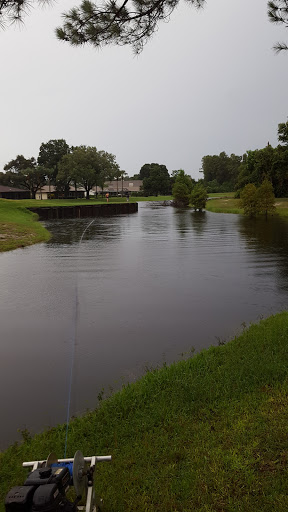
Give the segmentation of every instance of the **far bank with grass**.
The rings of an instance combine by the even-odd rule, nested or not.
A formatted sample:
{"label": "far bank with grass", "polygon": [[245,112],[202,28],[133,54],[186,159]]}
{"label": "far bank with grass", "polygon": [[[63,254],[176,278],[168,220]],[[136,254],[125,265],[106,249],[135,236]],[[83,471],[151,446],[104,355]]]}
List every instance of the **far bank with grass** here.
{"label": "far bank with grass", "polygon": [[[113,455],[112,463],[98,464],[96,476],[96,492],[104,498],[105,510],[112,512],[170,512],[174,511],[229,512],[286,512],[288,506],[288,314],[283,312],[252,326],[227,344],[205,350],[191,358],[150,372],[134,384],[127,385],[119,392],[100,402],[98,409],[72,421],[69,428],[67,456],[73,456],[78,448],[86,455]],[[5,495],[11,486],[22,484],[26,473],[21,467],[22,461],[46,458],[51,451],[63,457],[65,437],[65,425],[61,425],[32,438],[25,432],[25,440],[22,445],[15,444],[0,455],[0,501],[3,505]]]}
{"label": "far bank with grass", "polygon": [[[209,196],[214,198],[213,199],[209,199],[206,204],[206,210],[217,213],[227,213],[242,214],[244,213],[242,208],[240,208],[240,199],[236,199],[228,196],[224,194],[222,197],[216,197],[212,194]],[[275,203],[276,209],[275,214],[282,216],[288,216],[288,198],[276,198]]]}

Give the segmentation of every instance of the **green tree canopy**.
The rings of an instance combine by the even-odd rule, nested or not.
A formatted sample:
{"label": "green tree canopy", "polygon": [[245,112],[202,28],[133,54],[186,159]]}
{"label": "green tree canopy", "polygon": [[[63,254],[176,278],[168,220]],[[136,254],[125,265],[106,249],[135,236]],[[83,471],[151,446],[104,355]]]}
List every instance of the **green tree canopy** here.
{"label": "green tree canopy", "polygon": [[189,175],[185,174],[184,170],[181,169],[173,172],[173,178],[175,179],[172,191],[174,202],[177,206],[184,207],[189,205],[190,200],[190,196],[193,186],[193,182]]}
{"label": "green tree canopy", "polygon": [[58,171],[58,166],[63,156],[69,154],[69,147],[64,139],[59,139],[55,140],[50,140],[46,143],[42,143],[39,150],[39,155],[37,160],[39,164],[47,167],[53,169],[52,181],[55,185]]}
{"label": "green tree canopy", "polygon": [[143,188],[144,194],[149,195],[156,195],[160,194],[167,195],[171,193],[171,183],[169,173],[165,165],[154,163],[151,164],[146,164],[141,168],[140,172],[140,176],[145,176],[143,179]]}
{"label": "green tree canopy", "polygon": [[276,197],[285,197],[288,193],[288,147],[279,145],[277,148],[273,148],[269,143],[266,147],[260,150],[248,151],[241,165],[237,185],[237,189],[242,189],[246,184],[251,183],[258,187],[259,187],[266,177],[272,184]]}
{"label": "green tree canopy", "polygon": [[204,187],[202,183],[198,183],[193,187],[190,198],[191,206],[193,207],[195,211],[197,210],[201,211],[205,208],[208,197],[207,191],[205,187]]}
{"label": "green tree canopy", "polygon": [[272,183],[265,179],[257,191],[258,199],[258,205],[260,210],[264,213],[267,218],[268,214],[268,213],[272,213],[276,209],[275,204],[275,195],[274,195]]}
{"label": "green tree canopy", "polygon": [[18,173],[22,170],[26,169],[27,167],[32,168],[36,166],[36,161],[34,157],[27,159],[22,155],[16,155],[18,156],[14,159],[10,161],[4,166],[4,170],[9,171],[14,173]]}
{"label": "green tree canopy", "polygon": [[205,184],[210,192],[225,192],[234,191],[242,161],[242,157],[232,153],[230,157],[224,152],[222,152],[218,155],[207,155],[202,158],[202,166]]}
{"label": "green tree canopy", "polygon": [[112,179],[117,175],[119,168],[115,156],[104,151],[98,151],[96,147],[84,146],[77,147],[74,147],[71,153],[63,156],[59,164],[59,172],[57,178],[58,188],[63,188],[65,192],[69,191],[69,187],[71,182],[75,183],[75,187],[80,186],[84,188],[86,192],[86,198],[89,199],[91,189],[96,185],[100,186],[104,181]]}
{"label": "green tree canopy", "polygon": [[244,214],[250,216],[248,217],[253,217],[257,215],[260,211],[259,199],[256,186],[254,184],[250,183],[244,187],[244,188],[241,193],[240,198],[240,207],[244,209]]}
{"label": "green tree canopy", "polygon": [[278,138],[279,142],[285,144],[283,145],[288,146],[288,120],[286,123],[282,123],[278,124]]}
{"label": "green tree canopy", "polygon": [[45,185],[47,181],[47,176],[51,171],[51,170],[39,165],[31,168],[24,169],[19,172],[19,181],[20,185],[30,191],[30,195],[31,199],[35,199],[37,191],[41,189]]}

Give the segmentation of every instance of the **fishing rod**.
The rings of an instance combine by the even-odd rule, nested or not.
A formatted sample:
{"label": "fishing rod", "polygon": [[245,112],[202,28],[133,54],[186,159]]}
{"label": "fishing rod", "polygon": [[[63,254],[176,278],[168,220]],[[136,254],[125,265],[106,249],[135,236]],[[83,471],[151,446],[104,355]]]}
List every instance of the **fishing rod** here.
{"label": "fishing rod", "polygon": [[[77,271],[75,289],[75,310],[73,332],[71,338],[71,359],[68,392],[64,458],[59,460],[53,451],[48,455],[47,459],[21,463],[23,467],[33,467],[23,485],[13,487],[5,497],[5,512],[76,512],[80,511],[91,512],[97,512],[102,510],[103,500],[95,496],[94,481],[94,475],[97,463],[104,461],[111,461],[111,456],[94,456],[84,457],[81,451],[77,450],[73,458],[66,458],[71,403],[75,349],[77,338],[77,332],[79,305],[78,294],[78,273]],[[83,231],[79,241],[79,248],[87,230],[94,223],[94,218]],[[66,497],[70,488],[74,488],[76,498],[72,501]],[[86,502],[85,506],[79,504],[86,496]]]}

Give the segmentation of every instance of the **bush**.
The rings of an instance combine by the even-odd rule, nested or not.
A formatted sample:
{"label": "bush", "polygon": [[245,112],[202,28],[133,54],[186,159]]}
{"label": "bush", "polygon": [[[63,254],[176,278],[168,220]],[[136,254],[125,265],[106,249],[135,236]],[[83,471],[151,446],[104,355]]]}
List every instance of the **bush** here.
{"label": "bush", "polygon": [[192,191],[190,198],[191,204],[195,211],[197,210],[201,211],[205,208],[206,204],[208,198],[207,191],[202,184],[196,184]]}

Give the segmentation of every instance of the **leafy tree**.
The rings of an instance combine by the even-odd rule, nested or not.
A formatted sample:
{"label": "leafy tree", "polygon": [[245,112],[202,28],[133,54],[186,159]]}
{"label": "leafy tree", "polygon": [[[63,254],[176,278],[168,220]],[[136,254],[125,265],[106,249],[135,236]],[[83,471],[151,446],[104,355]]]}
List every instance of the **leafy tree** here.
{"label": "leafy tree", "polygon": [[35,166],[35,167],[24,169],[19,172],[19,181],[20,185],[30,191],[30,195],[31,199],[35,199],[36,193],[39,190],[46,184],[47,180],[47,175],[51,170],[41,166]]}
{"label": "leafy tree", "polygon": [[206,204],[208,198],[207,191],[201,182],[200,184],[196,184],[192,190],[191,194],[190,199],[191,204],[195,211],[197,210],[201,211],[205,208]]}
{"label": "leafy tree", "polygon": [[[75,160],[73,157],[73,153],[71,153],[63,156],[58,164],[58,171],[55,184],[58,192],[64,193],[64,197],[67,198],[69,193],[70,187],[73,178],[74,176],[74,181],[75,189],[77,189],[77,181],[75,178]],[[77,197],[77,192],[76,195]]]}
{"label": "leafy tree", "polygon": [[54,140],[51,140],[46,143],[42,143],[39,150],[39,155],[37,160],[39,164],[47,167],[53,169],[53,175],[51,180],[54,185],[56,183],[56,179],[58,172],[58,166],[63,156],[67,155],[69,152],[69,147],[64,139],[58,139]]}
{"label": "leafy tree", "polygon": [[242,161],[242,157],[231,153],[230,157],[224,152],[222,152],[218,155],[207,155],[202,158],[202,166],[205,184],[210,192],[223,192],[234,191]]}
{"label": "leafy tree", "polygon": [[275,195],[278,197],[285,197],[288,193],[288,146],[279,146],[275,149],[268,143],[266,147],[262,149],[253,151],[248,151],[246,154],[240,169],[237,185],[237,189],[242,189],[247,183],[253,183],[258,187],[260,186],[264,179],[267,179],[272,183]]}
{"label": "leafy tree", "polygon": [[91,190],[95,185],[99,186],[109,179],[113,179],[119,170],[119,166],[116,162],[115,156],[104,151],[97,151],[96,147],[84,146],[80,146],[78,147],[74,147],[71,153],[63,157],[59,164],[59,170],[57,182],[58,184],[58,188],[63,187],[66,194],[69,190],[70,183],[73,182],[77,189],[77,185],[82,186],[86,192],[86,198],[89,199]]}
{"label": "leafy tree", "polygon": [[181,182],[175,182],[172,192],[174,200],[174,203],[178,206],[188,206],[190,198],[189,191],[185,183]]}
{"label": "leafy tree", "polygon": [[4,170],[9,171],[14,173],[18,173],[22,170],[26,169],[27,167],[32,168],[36,166],[36,161],[34,157],[27,159],[22,155],[17,155],[17,157],[9,162],[4,166]]}
{"label": "leafy tree", "polygon": [[189,193],[190,194],[194,185],[196,184],[196,181],[189,175],[184,172],[184,170],[180,169],[181,170],[176,170],[172,172],[172,176],[171,180],[173,184],[174,185],[177,181],[185,183],[188,189]]}
{"label": "leafy tree", "polygon": [[180,170],[178,171],[174,171],[174,175],[175,181],[172,191],[174,202],[177,206],[184,207],[189,205],[191,190],[192,192],[193,183],[191,177],[185,174],[184,170]]}
{"label": "leafy tree", "polygon": [[271,212],[275,211],[275,195],[274,195],[272,183],[265,179],[257,191],[259,209],[264,213],[265,213],[266,219],[267,217],[269,212]]}
{"label": "leafy tree", "polygon": [[72,154],[73,167],[71,168],[72,179],[77,182],[85,189],[86,193],[86,199],[89,200],[90,196],[89,194],[93,186],[97,185],[97,178],[99,177],[101,170],[99,163],[99,155],[97,151],[96,147],[78,146],[80,147],[75,148]]}
{"label": "leafy tree", "polygon": [[[140,180],[144,180],[144,178],[148,178],[150,175],[151,170],[154,164],[144,164],[141,168],[139,172],[139,178]],[[158,165],[157,163],[156,165]]]}
{"label": "leafy tree", "polygon": [[8,186],[24,188],[30,191],[30,195],[34,200],[36,192],[46,183],[47,177],[51,170],[45,167],[37,165],[34,157],[27,159],[22,155],[17,155],[17,157],[6,164],[3,169],[7,171],[3,177],[3,184]]}
{"label": "leafy tree", "polygon": [[146,174],[149,166],[149,176],[143,178],[143,188],[144,194],[149,195],[167,194],[171,194],[171,185],[169,173],[165,165],[161,165],[156,163],[147,164],[140,169],[140,176],[142,171],[145,166],[145,172]]}
{"label": "leafy tree", "polygon": [[288,146],[288,120],[286,123],[282,123],[278,124],[278,138],[279,142],[285,144],[283,145]]}
{"label": "leafy tree", "polygon": [[256,216],[260,211],[259,198],[256,186],[254,184],[250,183],[245,186],[240,195],[240,207],[244,209],[244,214],[249,216],[252,217]]}

